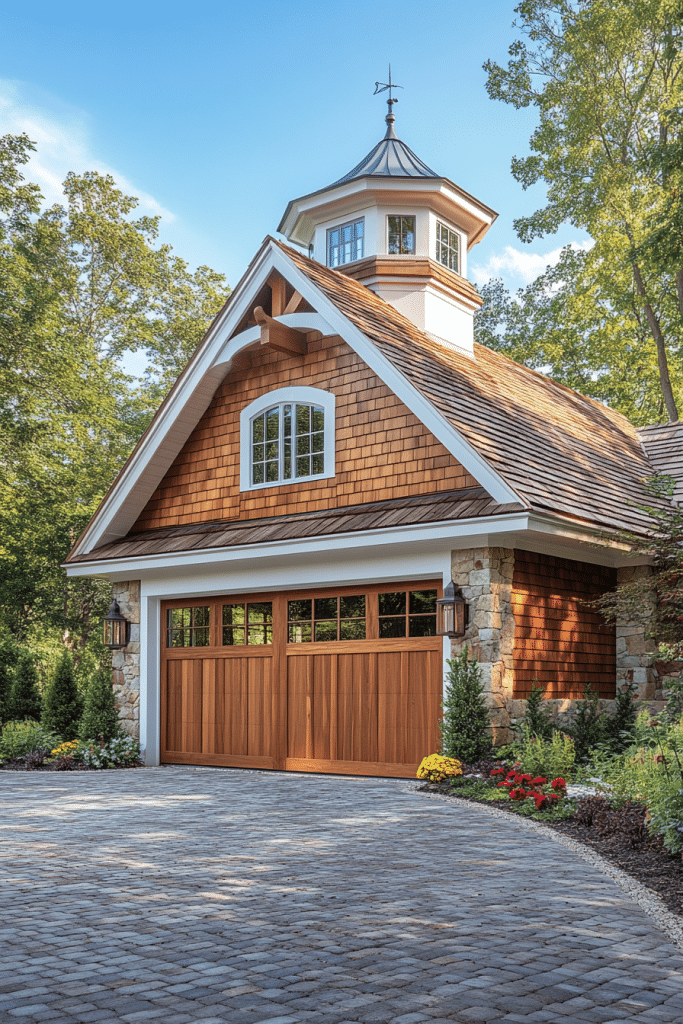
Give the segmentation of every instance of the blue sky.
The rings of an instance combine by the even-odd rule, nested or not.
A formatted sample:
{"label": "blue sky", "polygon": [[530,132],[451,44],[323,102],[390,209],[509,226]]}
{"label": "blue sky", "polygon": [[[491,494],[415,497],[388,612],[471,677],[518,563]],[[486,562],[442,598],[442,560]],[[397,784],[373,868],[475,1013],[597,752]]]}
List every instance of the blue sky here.
{"label": "blue sky", "polygon": [[328,4],[266,0],[250,5],[198,1],[183,5],[145,0],[104,4],[23,0],[21,4],[2,2],[0,41],[0,134],[26,131],[40,147],[27,176],[39,182],[49,202],[59,200],[59,184],[69,170],[111,172],[123,188],[141,199],[140,210],[162,214],[162,238],[193,266],[207,263],[236,283],[266,234],[274,234],[288,199],[327,185],[352,168],[384,134],[385,97],[372,95],[375,80],[386,80],[388,62],[399,84],[396,132],[427,164],[500,212],[498,221],[470,256],[470,278],[481,283],[489,276],[502,276],[513,289],[536,276],[564,244],[584,241],[576,230],[566,226],[558,235],[523,246],[514,233],[512,219],[543,204],[541,187],[524,192],[510,174],[510,158],[526,153],[536,115],[489,100],[482,65],[488,57],[504,63],[513,38],[514,0],[492,0],[477,6],[463,0],[435,0],[427,6],[401,0]]}

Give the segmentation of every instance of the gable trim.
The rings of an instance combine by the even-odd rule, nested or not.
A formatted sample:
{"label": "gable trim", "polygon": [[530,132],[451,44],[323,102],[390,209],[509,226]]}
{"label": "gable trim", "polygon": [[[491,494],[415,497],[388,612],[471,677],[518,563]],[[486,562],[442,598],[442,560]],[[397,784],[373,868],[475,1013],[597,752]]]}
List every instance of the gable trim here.
{"label": "gable trim", "polygon": [[[83,553],[123,536],[130,530],[206,409],[230,368],[233,357],[254,339],[250,330],[232,334],[249,310],[250,304],[273,270],[278,270],[317,311],[314,322],[310,314],[288,314],[287,325],[304,330],[318,329],[326,336],[339,335],[491,496],[498,504],[519,503],[529,506],[436,409],[428,399],[391,363],[286,254],[273,239],[268,238],[169,394],[73,549],[72,555]],[[139,485],[144,475],[145,491]]]}

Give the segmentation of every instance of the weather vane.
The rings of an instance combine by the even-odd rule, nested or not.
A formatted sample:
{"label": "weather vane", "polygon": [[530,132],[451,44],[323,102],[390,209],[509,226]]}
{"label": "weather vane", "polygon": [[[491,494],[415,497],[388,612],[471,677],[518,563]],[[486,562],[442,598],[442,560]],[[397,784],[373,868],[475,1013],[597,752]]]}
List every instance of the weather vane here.
{"label": "weather vane", "polygon": [[392,96],[392,89],[403,88],[403,87],[392,82],[391,75],[391,67],[389,64],[389,79],[388,83],[375,82],[375,90],[373,96],[389,89],[389,97],[387,101],[388,109],[387,121],[391,117],[393,121],[392,105],[399,101],[398,99]]}

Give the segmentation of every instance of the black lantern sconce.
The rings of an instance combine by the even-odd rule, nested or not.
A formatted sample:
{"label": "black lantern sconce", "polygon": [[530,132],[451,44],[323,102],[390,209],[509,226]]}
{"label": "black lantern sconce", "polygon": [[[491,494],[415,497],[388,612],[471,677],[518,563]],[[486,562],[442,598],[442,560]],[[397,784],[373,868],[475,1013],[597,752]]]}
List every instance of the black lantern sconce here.
{"label": "black lantern sconce", "polygon": [[436,630],[437,634],[454,638],[459,638],[464,636],[468,625],[469,615],[468,605],[460,589],[451,581],[444,589],[443,597],[436,602],[437,610],[437,625]]}
{"label": "black lantern sconce", "polygon": [[127,619],[122,615],[117,601],[113,600],[107,614],[103,619],[103,624],[104,642],[105,646],[112,650],[120,650],[127,646],[129,639],[129,624]]}

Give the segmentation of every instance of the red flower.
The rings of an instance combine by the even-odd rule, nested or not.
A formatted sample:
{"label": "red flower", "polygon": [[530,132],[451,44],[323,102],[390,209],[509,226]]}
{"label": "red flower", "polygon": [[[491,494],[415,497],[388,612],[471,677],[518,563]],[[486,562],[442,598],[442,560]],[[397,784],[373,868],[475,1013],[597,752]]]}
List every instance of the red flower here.
{"label": "red flower", "polygon": [[518,781],[521,782],[525,782],[529,784],[531,784],[532,780],[531,781],[531,776],[527,774],[523,774],[523,775],[518,776]]}
{"label": "red flower", "polygon": [[503,768],[496,768],[491,771],[490,775],[493,776],[502,774],[504,770]]}
{"label": "red flower", "polygon": [[511,789],[510,792],[510,798],[514,800],[521,800],[525,799],[526,795],[525,791],[522,789]]}
{"label": "red flower", "polygon": [[534,786],[544,785],[547,783],[547,779],[542,777],[537,777],[531,781],[531,785]]}
{"label": "red flower", "polygon": [[555,789],[566,789],[566,782],[563,777],[558,777],[552,781],[551,786]]}
{"label": "red flower", "polygon": [[502,781],[497,784],[497,788],[507,788],[508,784],[506,782]]}
{"label": "red flower", "polygon": [[506,779],[511,779],[515,778],[517,774],[516,771],[512,770],[510,771],[509,771],[506,777]]}
{"label": "red flower", "polygon": [[549,805],[548,797],[542,794],[537,794],[535,797],[535,802],[537,810],[541,810],[545,808]]}
{"label": "red flower", "polygon": [[548,799],[552,802],[558,802],[561,798],[559,794],[555,793],[550,793],[552,794],[548,794]]}

